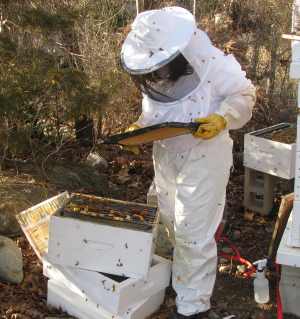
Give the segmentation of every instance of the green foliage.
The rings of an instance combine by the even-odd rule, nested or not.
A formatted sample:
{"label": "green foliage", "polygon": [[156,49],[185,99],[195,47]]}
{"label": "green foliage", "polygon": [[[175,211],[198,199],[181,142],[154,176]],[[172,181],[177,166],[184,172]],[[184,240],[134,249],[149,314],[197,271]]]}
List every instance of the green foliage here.
{"label": "green foliage", "polygon": [[117,30],[118,28],[126,26],[130,21],[131,17],[125,9],[126,4],[125,1],[117,0],[113,1],[109,0],[96,1],[92,0],[86,0],[88,1],[83,1],[79,7],[82,19],[88,19],[93,21],[96,25],[104,27],[112,32]]}
{"label": "green foliage", "polygon": [[0,58],[1,63],[4,63],[12,59],[13,59],[16,54],[16,50],[17,48],[15,44],[9,37],[10,36],[0,33]]}
{"label": "green foliage", "polygon": [[53,95],[58,95],[64,100],[65,114],[66,120],[69,119],[76,118],[83,113],[90,115],[94,112],[100,111],[99,106],[104,99],[104,96],[98,88],[89,86],[89,81],[87,76],[85,73],[74,68],[68,68],[64,69],[49,69],[47,76],[48,85]]}
{"label": "green foliage", "polygon": [[[24,10],[20,11],[20,3],[6,3],[4,14],[11,15],[6,17],[11,23],[13,29],[9,26],[5,26],[0,35],[0,157],[4,151],[7,155],[16,156],[26,155],[29,150],[36,153],[40,153],[42,147],[50,144],[61,143],[63,127],[70,127],[77,117],[81,114],[93,115],[101,112],[101,106],[105,98],[99,85],[95,83],[91,84],[90,78],[85,72],[81,60],[72,52],[76,46],[76,37],[69,37],[75,33],[74,26],[79,16],[75,9],[58,5],[57,9],[47,10],[43,7],[33,6],[29,3],[22,3]],[[69,139],[73,136],[72,130],[69,130]]]}
{"label": "green foliage", "polygon": [[[127,75],[120,68],[118,62],[122,42],[135,15],[134,1],[112,0],[48,0],[0,0],[0,14],[5,22],[0,28],[0,160],[3,154],[19,156],[32,152],[36,155],[46,154],[50,147],[59,147],[64,139],[74,137],[73,122],[82,114],[104,119],[104,130],[107,122],[114,129],[119,129],[135,119],[140,97]],[[290,98],[294,94],[288,76],[290,49],[281,39],[281,34],[290,30],[292,0],[206,0],[197,5],[197,17],[202,28],[206,30],[219,47],[237,56],[252,79],[264,91],[262,111],[267,114],[274,105],[273,96],[279,93],[281,101],[280,108],[284,103],[282,97]],[[148,0],[144,2],[146,8],[151,9],[169,5],[179,5],[191,9],[193,0]]]}
{"label": "green foliage", "polygon": [[65,7],[62,13],[52,13],[42,8],[27,8],[22,14],[20,24],[24,27],[34,28],[38,28],[46,33],[56,32],[69,29],[73,29],[72,28],[77,17],[77,12],[69,10]]}

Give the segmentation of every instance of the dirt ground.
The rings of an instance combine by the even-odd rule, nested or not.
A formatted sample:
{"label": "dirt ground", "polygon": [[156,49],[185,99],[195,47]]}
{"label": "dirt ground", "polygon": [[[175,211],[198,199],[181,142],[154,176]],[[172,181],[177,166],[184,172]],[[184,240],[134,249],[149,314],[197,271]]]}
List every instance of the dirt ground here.
{"label": "dirt ground", "polygon": [[[16,319],[45,318],[49,316],[60,316],[64,314],[54,309],[49,309],[46,304],[46,279],[42,274],[42,266],[24,236],[21,235],[13,238],[23,252],[25,279],[20,285],[15,285],[0,283],[0,319]],[[239,249],[242,256],[252,261],[259,259],[266,256],[275,221],[275,214],[268,217],[262,217],[252,212],[246,212],[242,206],[243,192],[243,170],[238,165],[233,171],[228,188],[227,211],[227,224],[225,230],[226,235]],[[225,264],[220,259],[218,276],[212,302],[215,311],[223,316],[234,315],[241,319],[276,318],[276,305],[274,299],[274,282],[271,282],[272,301],[262,309],[254,302],[253,293],[253,280],[244,279],[237,275],[235,265]],[[139,158],[127,154],[126,156],[118,150],[111,151],[102,149],[103,156],[109,161],[109,167],[101,173],[108,175],[108,196],[116,198],[141,202],[145,202],[147,191],[153,177],[153,173],[150,150],[146,149]],[[167,318],[174,306],[174,293],[170,287],[166,296],[165,303],[158,312],[150,318]],[[37,177],[27,178],[31,174],[27,171],[24,176],[19,169],[17,177],[25,183],[35,183]],[[63,191],[60,187],[44,180],[43,185],[53,193]],[[7,183],[11,180],[6,176],[13,176],[18,172],[13,169],[1,173],[7,177],[2,183]],[[13,190],[13,181],[9,185]],[[81,186],[80,191],[86,192]],[[291,315],[284,318],[292,319]],[[17,186],[14,191],[18,192]]]}

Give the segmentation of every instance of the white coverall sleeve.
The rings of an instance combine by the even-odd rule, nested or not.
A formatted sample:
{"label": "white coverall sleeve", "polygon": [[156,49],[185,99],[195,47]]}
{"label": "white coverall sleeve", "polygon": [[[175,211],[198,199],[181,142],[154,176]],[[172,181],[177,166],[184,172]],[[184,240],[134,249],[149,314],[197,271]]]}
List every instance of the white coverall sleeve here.
{"label": "white coverall sleeve", "polygon": [[218,97],[222,99],[219,110],[216,113],[224,116],[227,121],[227,125],[228,129],[238,129],[245,125],[252,117],[252,112],[256,99],[256,90],[250,80],[246,78],[246,73],[242,70],[240,65],[232,55],[223,56],[223,64],[218,63],[217,69],[215,70],[214,89]]}

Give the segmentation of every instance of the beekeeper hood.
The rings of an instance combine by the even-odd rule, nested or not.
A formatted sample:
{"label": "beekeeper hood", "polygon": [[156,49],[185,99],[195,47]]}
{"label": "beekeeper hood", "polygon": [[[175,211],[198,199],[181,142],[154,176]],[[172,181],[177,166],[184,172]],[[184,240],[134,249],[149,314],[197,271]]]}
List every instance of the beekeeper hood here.
{"label": "beekeeper hood", "polygon": [[224,54],[214,47],[211,42],[206,33],[197,28],[196,22],[194,16],[186,9],[179,7],[167,7],[162,9],[146,11],[139,14],[133,22],[131,31],[124,42],[121,52],[121,62],[125,70],[133,75],[143,75],[153,72],[166,65],[181,53],[198,75],[202,82],[207,74],[212,58],[216,59],[220,55]]}
{"label": "beekeeper hood", "polygon": [[124,42],[121,53],[121,59],[124,69],[131,74],[137,75],[150,73],[165,65],[172,60],[188,46],[193,34],[197,29],[194,17],[189,11],[179,7],[167,7],[162,9],[143,12],[137,16],[132,25],[132,29]]}

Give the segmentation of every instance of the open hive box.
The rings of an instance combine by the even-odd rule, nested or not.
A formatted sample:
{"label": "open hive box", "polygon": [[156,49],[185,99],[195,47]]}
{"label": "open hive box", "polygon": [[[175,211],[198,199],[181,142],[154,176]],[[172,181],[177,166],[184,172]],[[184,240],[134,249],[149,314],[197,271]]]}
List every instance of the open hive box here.
{"label": "open hive box", "polygon": [[171,270],[171,262],[161,257],[155,255],[152,261],[147,280],[142,278],[138,279],[106,274],[93,271],[89,271],[68,267],[63,267],[58,265],[54,265],[44,260],[43,271],[45,276],[64,287],[68,287],[68,289],[77,294],[79,299],[85,304],[90,303],[94,304],[93,309],[102,308],[114,315],[121,315],[125,313],[133,306],[143,302],[148,298],[163,291],[169,286]]}
{"label": "open hive box", "polygon": [[[65,192],[49,199],[19,214],[17,218],[28,240],[43,263],[43,271],[45,276],[49,278],[48,285],[48,305],[59,308],[81,319],[89,318],[127,318],[142,319],[154,312],[163,301],[165,288],[169,285],[171,270],[171,262],[163,258],[152,254],[154,237],[158,217],[156,209],[150,206],[113,200],[80,194],[69,194]],[[140,273],[144,275],[136,278],[108,274],[104,272],[89,270],[90,263],[97,268],[102,268],[102,263],[109,267],[109,273],[130,272]],[[73,265],[68,258],[74,254],[80,264]],[[63,265],[62,261],[72,265],[71,267]],[[114,267],[113,261],[117,260],[118,266]],[[87,269],[79,268],[82,263]],[[61,254],[62,258],[56,255]]]}
{"label": "open hive box", "polygon": [[72,218],[119,227],[145,231],[151,231],[156,226],[158,218],[157,213],[157,207],[152,207],[147,205],[104,198],[83,194],[73,193],[63,207],[56,212],[56,216]]}
{"label": "open hive box", "polygon": [[50,222],[49,246],[47,258],[51,263],[60,265],[101,272],[134,278],[146,277],[149,270],[155,245],[154,244],[158,221],[158,215],[157,208],[146,205],[127,202],[81,194],[72,194],[67,203],[52,216]]}
{"label": "open hive box", "polygon": [[294,178],[295,174],[296,139],[296,127],[288,123],[281,123],[279,124],[246,134],[244,138],[244,166],[248,167],[255,170],[286,179],[290,179]]}

